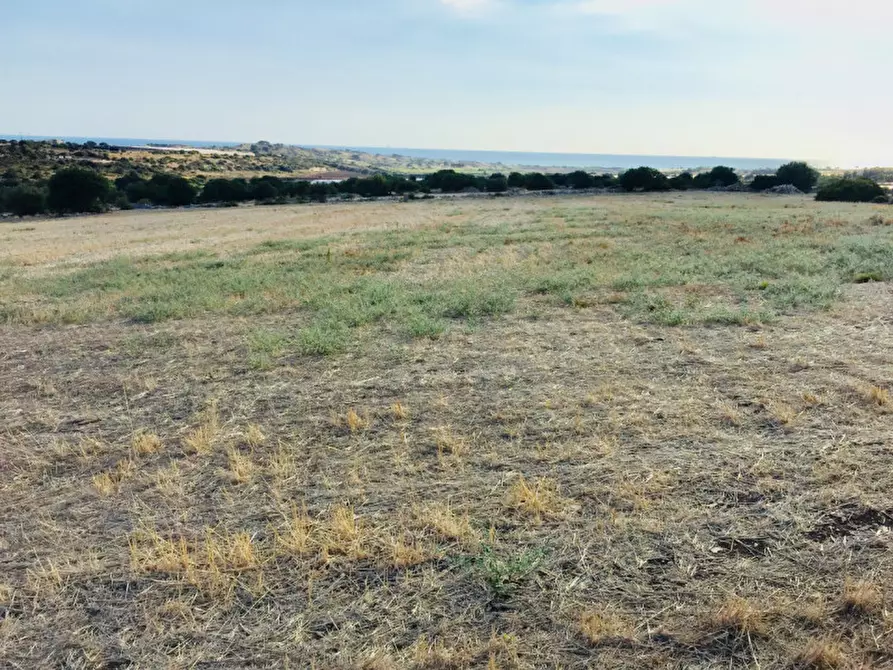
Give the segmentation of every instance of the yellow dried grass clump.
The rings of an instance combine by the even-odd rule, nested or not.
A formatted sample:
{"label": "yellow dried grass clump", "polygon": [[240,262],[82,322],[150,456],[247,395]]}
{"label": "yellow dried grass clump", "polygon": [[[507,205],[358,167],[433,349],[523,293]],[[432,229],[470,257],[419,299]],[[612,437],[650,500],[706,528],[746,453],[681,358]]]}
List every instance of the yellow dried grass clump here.
{"label": "yellow dried grass clump", "polygon": [[560,496],[557,482],[548,478],[539,478],[531,484],[522,474],[515,482],[508,491],[506,498],[507,505],[537,520],[545,517],[558,515],[564,508],[567,502]]}
{"label": "yellow dried grass clump", "polygon": [[234,483],[243,484],[251,480],[255,469],[255,465],[250,456],[242,453],[237,448],[230,448],[228,455],[228,464],[230,477]]}
{"label": "yellow dried grass clump", "polygon": [[749,600],[735,596],[730,596],[723,603],[709,618],[708,623],[709,628],[717,633],[725,633],[737,636],[752,636],[765,634],[767,625],[766,614]]}
{"label": "yellow dried grass clump", "polygon": [[597,645],[614,640],[632,640],[635,636],[635,630],[631,623],[619,615],[606,609],[584,611],[580,616],[579,629],[583,636],[593,645]]}
{"label": "yellow dried grass clump", "polygon": [[793,656],[793,667],[804,670],[834,670],[844,667],[846,663],[846,658],[837,641],[826,639],[810,641]]}
{"label": "yellow dried grass clump", "polygon": [[153,433],[141,430],[136,432],[133,437],[131,444],[133,452],[138,456],[146,456],[158,452],[163,446],[161,439]]}
{"label": "yellow dried grass clump", "polygon": [[435,503],[415,510],[415,515],[418,523],[422,528],[433,530],[440,539],[451,541],[455,541],[466,544],[470,544],[476,541],[477,535],[471,524],[468,515],[457,514],[448,504]]}
{"label": "yellow dried grass clump", "polygon": [[187,454],[206,454],[211,452],[215,441],[219,432],[219,415],[216,401],[212,401],[201,415],[200,420],[200,424],[194,429],[188,433],[184,439],[184,448]]}

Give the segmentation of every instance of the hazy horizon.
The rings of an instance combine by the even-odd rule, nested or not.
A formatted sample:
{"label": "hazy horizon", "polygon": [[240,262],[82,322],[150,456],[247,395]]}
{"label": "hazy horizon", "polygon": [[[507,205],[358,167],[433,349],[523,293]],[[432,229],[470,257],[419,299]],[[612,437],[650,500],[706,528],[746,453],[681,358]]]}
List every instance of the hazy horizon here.
{"label": "hazy horizon", "polygon": [[745,6],[718,6],[705,0],[467,0],[383,0],[379,2],[299,3],[269,0],[247,5],[162,0],[124,5],[107,0],[84,0],[75,7],[57,0],[37,0],[2,10],[9,34],[0,47],[6,67],[0,74],[0,86],[17,95],[0,113],[0,127],[16,135],[161,138],[224,142],[226,138],[255,138],[303,146],[391,147],[496,152],[807,159],[841,167],[893,164],[893,139],[880,131],[893,108],[893,94],[884,86],[893,46],[882,36],[893,6],[874,0],[855,0],[844,7],[829,0],[753,0]]}

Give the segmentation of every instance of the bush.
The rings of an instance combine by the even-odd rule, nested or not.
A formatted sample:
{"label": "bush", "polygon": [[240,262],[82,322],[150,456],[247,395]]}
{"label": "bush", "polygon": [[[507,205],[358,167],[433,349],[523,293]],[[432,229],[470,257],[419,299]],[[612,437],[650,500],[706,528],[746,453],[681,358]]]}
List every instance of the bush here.
{"label": "bush", "polygon": [[733,168],[725,166],[715,166],[708,174],[708,178],[711,186],[718,186],[727,187],[738,183],[740,178]]}
{"label": "bush", "polygon": [[781,183],[776,175],[756,175],[750,183],[749,188],[754,191],[765,191],[781,184]]}
{"label": "bush", "polygon": [[59,170],[50,178],[48,186],[48,205],[51,210],[58,213],[77,212],[96,212],[101,211],[112,190],[111,185],[107,179],[93,170],[84,168],[74,167]]}
{"label": "bush", "polygon": [[511,172],[508,177],[508,184],[509,188],[523,188],[525,183],[525,177],[522,173],[516,172]]}
{"label": "bush", "polygon": [[6,193],[5,200],[5,209],[18,217],[40,214],[45,212],[47,208],[46,195],[45,191],[32,185],[23,185],[11,189]]}
{"label": "bush", "polygon": [[501,193],[508,190],[508,183],[507,179],[503,174],[495,173],[490,176],[486,181],[486,191],[492,193]]}
{"label": "bush", "polygon": [[199,197],[199,201],[207,203],[212,202],[236,202],[245,201],[251,199],[251,195],[247,183],[242,179],[231,179],[217,178],[209,181],[204,187]]}
{"label": "bush", "polygon": [[155,204],[165,206],[177,207],[191,205],[196,200],[197,190],[188,180],[181,176],[169,174],[155,174],[148,183],[149,199]]}
{"label": "bush", "polygon": [[818,181],[820,175],[818,171],[814,169],[804,162],[790,162],[780,167],[777,172],[778,184],[791,184],[806,194],[813,189]]}
{"label": "bush", "polygon": [[878,183],[870,179],[862,177],[845,177],[831,180],[820,186],[815,200],[824,201],[870,202],[879,197],[886,197],[886,192]]}
{"label": "bush", "polygon": [[450,169],[444,169],[426,177],[426,186],[432,190],[439,189],[445,193],[457,193],[469,188],[479,188],[485,184],[479,182],[477,178],[472,175],[458,173],[454,170]]}
{"label": "bush", "polygon": [[594,188],[613,188],[618,186],[619,180],[615,175],[607,173],[594,177]]}
{"label": "bush", "polygon": [[574,189],[585,189],[594,188],[597,180],[591,175],[584,171],[578,170],[567,175],[567,184]]}
{"label": "bush", "polygon": [[534,172],[525,175],[524,182],[524,188],[531,191],[535,191],[550,190],[555,188],[555,184],[550,177],[542,173]]}
{"label": "bush", "polygon": [[643,166],[638,168],[628,170],[619,176],[619,180],[620,186],[627,192],[638,191],[664,191],[669,190],[670,186],[669,181],[665,174],[653,168]]}
{"label": "bush", "polygon": [[688,190],[694,188],[694,178],[692,174],[686,171],[669,179],[670,188],[677,190]]}

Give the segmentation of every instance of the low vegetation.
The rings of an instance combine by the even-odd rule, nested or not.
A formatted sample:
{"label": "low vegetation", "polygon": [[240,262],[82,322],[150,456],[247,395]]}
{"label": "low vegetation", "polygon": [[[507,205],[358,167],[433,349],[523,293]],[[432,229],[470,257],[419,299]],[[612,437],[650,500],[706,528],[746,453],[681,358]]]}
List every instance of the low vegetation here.
{"label": "low vegetation", "polygon": [[880,206],[737,193],[667,192],[503,199],[448,199],[109,214],[3,225],[0,254],[0,389],[0,667],[139,667],[498,668],[828,668],[887,667],[893,663],[890,611],[893,460],[888,445],[893,365],[887,352],[893,232]]}
{"label": "low vegetation", "polygon": [[[284,177],[280,173],[230,177],[210,175],[187,176],[161,169],[149,158],[142,164],[124,158],[120,164],[107,159],[111,151],[125,152],[125,148],[88,146],[76,151],[66,144],[73,153],[106,156],[105,161],[83,160],[72,166],[60,161],[50,167],[40,152],[58,148],[58,144],[35,142],[0,143],[0,167],[9,166],[0,180],[0,210],[19,216],[91,212],[138,207],[182,207],[196,204],[234,206],[240,203],[277,204],[323,202],[332,199],[405,197],[407,200],[432,194],[487,193],[497,196],[507,193],[594,189],[632,192],[743,189],[742,178],[734,169],[722,165],[697,174],[685,172],[671,176],[653,168],[643,166],[617,174],[591,174],[581,170],[546,174],[539,172],[484,173],[446,168],[422,175],[410,173],[338,174],[340,179],[318,180]],[[825,180],[818,194],[819,200],[888,202],[887,191],[866,177],[847,177]],[[820,174],[805,163],[795,162],[784,165],[773,175],[755,174],[748,185],[751,190],[760,191],[788,185],[808,193],[816,183]],[[252,144],[248,155],[262,158],[274,155],[265,143]],[[119,172],[126,167],[130,169],[111,181],[109,171],[110,164]],[[40,167],[27,176],[29,157]],[[48,179],[41,175],[50,170]]]}

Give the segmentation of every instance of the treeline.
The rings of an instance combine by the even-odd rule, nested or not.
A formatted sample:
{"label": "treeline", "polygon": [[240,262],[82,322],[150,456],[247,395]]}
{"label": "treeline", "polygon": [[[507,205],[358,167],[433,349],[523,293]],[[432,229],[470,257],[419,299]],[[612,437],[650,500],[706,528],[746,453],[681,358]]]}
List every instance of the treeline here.
{"label": "treeline", "polygon": [[513,191],[531,191],[604,189],[630,192],[679,191],[698,189],[730,189],[762,191],[789,186],[808,193],[819,183],[816,199],[861,202],[888,202],[889,194],[876,182],[864,176],[848,176],[819,182],[819,173],[804,162],[795,162],[782,166],[773,174],[758,175],[745,185],[733,167],[721,166],[696,174],[685,172],[672,176],[650,167],[633,168],[620,174],[591,174],[581,170],[554,174],[513,172],[478,176],[445,169],[421,178],[382,174],[327,183],[284,179],[273,176],[251,178],[215,178],[202,183],[175,174],[157,173],[148,178],[136,172],[128,173],[112,182],[92,168],[68,167],[57,170],[48,180],[21,181],[14,174],[6,173],[0,180],[0,210],[20,216],[54,213],[100,212],[110,208],[128,209],[140,206],[178,207],[200,204],[231,205],[249,201],[265,204],[296,202],[324,202],[332,196],[372,198],[395,196],[414,197],[418,194],[475,192],[497,194]]}

